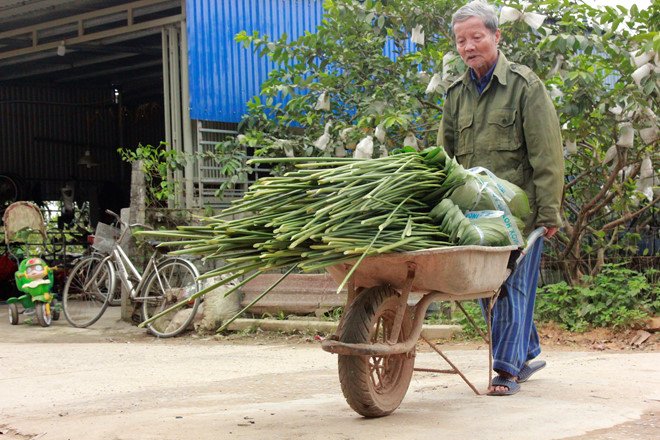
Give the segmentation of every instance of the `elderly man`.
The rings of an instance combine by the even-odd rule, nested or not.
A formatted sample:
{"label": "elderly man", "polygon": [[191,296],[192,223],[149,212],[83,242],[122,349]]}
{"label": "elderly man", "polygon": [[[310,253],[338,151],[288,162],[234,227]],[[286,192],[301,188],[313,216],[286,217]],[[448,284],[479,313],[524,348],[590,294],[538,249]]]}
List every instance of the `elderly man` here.
{"label": "elderly man", "polygon": [[[558,119],[551,100],[542,82],[528,67],[510,62],[498,49],[500,38],[497,9],[485,2],[474,0],[456,11],[452,18],[456,47],[468,69],[462,77],[449,87],[444,105],[442,121],[437,141],[466,168],[481,166],[524,189],[529,199],[532,212],[525,220],[527,235],[538,226],[546,227],[545,237],[551,237],[561,225],[560,210],[563,188],[564,166],[562,143]],[[495,377],[490,387],[490,395],[511,395],[519,391],[520,384],[545,365],[544,361],[529,362],[540,354],[539,338],[533,319],[537,282],[544,239],[539,239],[504,286],[506,294],[495,302],[492,319],[492,334]],[[482,309],[488,305],[482,300]]]}

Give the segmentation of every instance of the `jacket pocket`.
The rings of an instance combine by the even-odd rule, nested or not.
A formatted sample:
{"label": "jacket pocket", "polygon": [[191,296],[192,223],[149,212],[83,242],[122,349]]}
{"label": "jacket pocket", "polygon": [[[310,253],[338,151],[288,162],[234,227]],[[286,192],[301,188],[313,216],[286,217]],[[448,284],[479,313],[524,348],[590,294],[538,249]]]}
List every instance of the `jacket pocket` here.
{"label": "jacket pocket", "polygon": [[458,119],[457,130],[458,131],[457,135],[458,141],[455,156],[463,156],[467,154],[473,153],[474,136],[473,129],[473,115],[470,111],[470,113],[460,115]]}
{"label": "jacket pocket", "polygon": [[514,108],[500,108],[492,111],[487,115],[488,131],[490,137],[489,142],[489,150],[502,151],[508,151],[517,150],[521,145],[517,131],[517,122],[516,124],[517,110]]}

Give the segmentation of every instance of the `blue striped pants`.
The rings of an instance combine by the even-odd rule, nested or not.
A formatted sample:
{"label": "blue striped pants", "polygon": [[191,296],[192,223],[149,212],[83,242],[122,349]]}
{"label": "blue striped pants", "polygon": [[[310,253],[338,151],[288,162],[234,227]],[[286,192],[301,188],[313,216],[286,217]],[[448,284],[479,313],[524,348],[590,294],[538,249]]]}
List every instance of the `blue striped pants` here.
{"label": "blue striped pants", "polygon": [[[509,295],[504,298],[498,298],[492,311],[492,323],[491,336],[493,348],[493,369],[497,371],[504,371],[516,377],[525,363],[539,355],[541,351],[538,333],[533,319],[537,284],[543,245],[543,238],[539,238],[521,261],[517,268],[505,283]],[[480,304],[485,317],[487,315],[487,306],[490,299],[481,299]]]}

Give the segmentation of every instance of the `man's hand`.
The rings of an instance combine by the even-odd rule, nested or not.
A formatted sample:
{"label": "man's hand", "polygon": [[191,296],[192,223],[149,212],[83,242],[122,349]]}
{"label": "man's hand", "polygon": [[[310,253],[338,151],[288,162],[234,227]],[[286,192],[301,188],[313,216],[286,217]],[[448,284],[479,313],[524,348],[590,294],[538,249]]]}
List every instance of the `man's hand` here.
{"label": "man's hand", "polygon": [[545,227],[546,231],[544,234],[545,237],[550,238],[557,232],[559,228],[557,227]]}

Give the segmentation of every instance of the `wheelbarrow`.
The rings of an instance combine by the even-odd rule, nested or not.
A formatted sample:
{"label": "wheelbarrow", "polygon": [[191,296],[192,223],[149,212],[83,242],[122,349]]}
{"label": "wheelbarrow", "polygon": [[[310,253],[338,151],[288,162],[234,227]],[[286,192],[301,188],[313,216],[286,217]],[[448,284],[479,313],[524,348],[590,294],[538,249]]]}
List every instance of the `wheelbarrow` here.
{"label": "wheelbarrow", "polygon": [[[421,334],[424,317],[430,304],[436,301],[454,301],[460,306],[460,301],[489,297],[488,321],[490,335],[490,312],[503,284],[535,241],[544,234],[545,228],[539,228],[529,236],[526,248],[521,251],[517,246],[491,247],[469,245],[380,255],[364,258],[355,269],[348,282],[348,293],[346,309],[334,334],[322,343],[323,351],[338,354],[338,371],[342,391],[350,407],[364,417],[378,417],[390,414],[399,406],[407,391],[414,369],[416,343],[422,337],[452,368],[448,370],[417,369],[423,371],[457,374],[469,385],[476,394],[481,394],[441,351]],[[340,284],[353,268],[355,261],[331,266],[326,270]],[[481,334],[489,344],[489,385],[492,378],[492,343],[487,335]],[[408,306],[410,294],[422,294],[415,306]]]}

